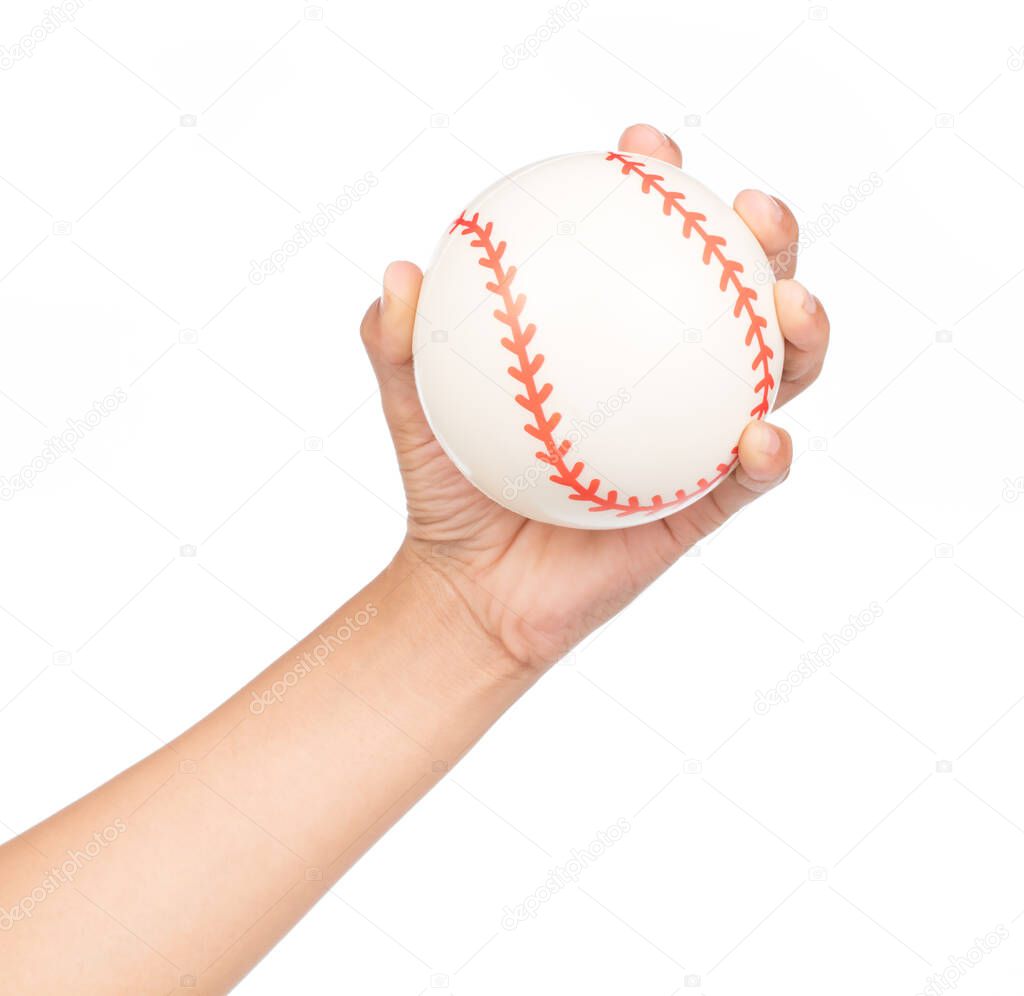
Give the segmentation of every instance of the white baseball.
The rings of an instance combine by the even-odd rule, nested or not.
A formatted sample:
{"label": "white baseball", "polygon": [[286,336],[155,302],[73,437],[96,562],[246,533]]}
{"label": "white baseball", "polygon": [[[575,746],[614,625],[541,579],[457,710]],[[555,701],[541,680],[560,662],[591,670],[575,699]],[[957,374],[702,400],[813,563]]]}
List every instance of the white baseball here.
{"label": "white baseball", "polygon": [[562,156],[523,168],[491,186],[465,209],[442,239],[423,282],[414,334],[414,363],[420,399],[432,429],[455,465],[485,495],[519,514],[548,523],[592,529],[618,528],[653,521],[692,503],[724,480],[736,465],[738,440],[747,422],[768,415],[780,382],[784,346],[775,311],[771,269],[756,238],[728,205],[678,168],[650,157],[602,152]]}

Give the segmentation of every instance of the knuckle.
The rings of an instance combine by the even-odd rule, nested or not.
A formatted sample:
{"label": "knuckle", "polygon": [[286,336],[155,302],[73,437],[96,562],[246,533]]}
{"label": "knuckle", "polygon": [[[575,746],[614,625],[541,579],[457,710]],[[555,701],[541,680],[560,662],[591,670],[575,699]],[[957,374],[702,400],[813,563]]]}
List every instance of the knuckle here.
{"label": "knuckle", "polygon": [[375,343],[379,334],[378,309],[378,301],[374,301],[369,307],[360,324],[360,336],[365,346],[369,347]]}

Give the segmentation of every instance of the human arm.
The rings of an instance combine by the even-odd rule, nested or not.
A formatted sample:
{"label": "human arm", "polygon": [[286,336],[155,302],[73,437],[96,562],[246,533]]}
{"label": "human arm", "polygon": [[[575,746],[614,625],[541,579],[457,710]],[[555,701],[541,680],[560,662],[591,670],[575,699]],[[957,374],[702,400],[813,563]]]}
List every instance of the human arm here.
{"label": "human arm", "polygon": [[[787,434],[755,421],[743,433],[736,472],[697,503],[663,520],[621,530],[595,532],[561,529],[523,519],[487,500],[458,473],[430,432],[418,403],[411,363],[411,333],[421,274],[411,263],[390,266],[381,300],[370,306],[362,327],[405,483],[409,515],[407,539],[386,570],[292,651],[176,741],[0,849],[0,935],[3,985],[17,992],[166,993],[193,977],[195,993],[221,993],[235,984],[381,834],[437,781],[523,691],[585,634],[610,617],[699,539],[786,476],[792,452]],[[829,324],[819,304],[792,277],[796,228],[790,212],[752,190],[737,198],[736,208],[780,266],[775,300],[787,346],[780,405],[815,379],[824,356]],[[679,149],[655,130],[635,126],[623,136],[623,150],[679,162]],[[52,870],[67,858],[74,867],[65,882]]]}

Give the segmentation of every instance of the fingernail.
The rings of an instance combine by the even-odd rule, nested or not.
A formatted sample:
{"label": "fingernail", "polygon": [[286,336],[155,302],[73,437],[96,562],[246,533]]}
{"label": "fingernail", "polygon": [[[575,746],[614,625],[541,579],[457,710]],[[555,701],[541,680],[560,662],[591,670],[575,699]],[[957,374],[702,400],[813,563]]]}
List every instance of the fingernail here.
{"label": "fingernail", "polygon": [[781,438],[771,425],[758,421],[751,424],[747,431],[753,437],[751,441],[755,449],[764,456],[773,456],[778,452],[781,446]]}
{"label": "fingernail", "polygon": [[639,127],[642,127],[649,131],[652,135],[656,137],[660,144],[666,141],[667,137],[664,133],[652,125],[644,123]]}
{"label": "fingernail", "polygon": [[807,313],[812,315],[817,312],[819,303],[816,297],[809,292],[805,291],[805,295],[803,303],[803,308]]}
{"label": "fingernail", "polygon": [[777,199],[771,195],[764,194],[765,196],[770,203],[772,214],[776,223],[782,222],[784,218],[784,211],[781,205]]}
{"label": "fingernail", "polygon": [[389,275],[394,263],[387,265],[382,278],[382,291],[380,299],[380,309],[382,312],[386,309],[390,299],[390,295],[388,287],[389,283]]}

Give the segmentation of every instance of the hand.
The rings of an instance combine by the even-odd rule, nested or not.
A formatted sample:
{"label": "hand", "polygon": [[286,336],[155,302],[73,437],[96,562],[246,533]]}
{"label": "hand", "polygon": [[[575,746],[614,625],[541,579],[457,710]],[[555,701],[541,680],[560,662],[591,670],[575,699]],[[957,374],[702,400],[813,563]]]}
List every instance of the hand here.
{"label": "hand", "polygon": [[[396,449],[408,504],[408,530],[401,554],[425,580],[432,597],[459,597],[482,634],[514,669],[534,673],[553,662],[590,631],[615,614],[689,548],[754,499],[786,479],[792,458],[792,442],[785,430],[753,420],[740,438],[738,467],[730,477],[694,504],[661,520],[618,530],[585,531],[554,526],[523,518],[488,499],[463,477],[444,453],[426,421],[417,396],[411,357],[413,324],[422,275],[413,263],[395,262],[386,270],[382,297],[370,307],[362,323],[362,337],[379,380],[383,406]],[[820,303],[794,280],[798,227],[791,212],[766,194],[747,189],[738,195],[733,206],[754,233],[776,269],[775,303],[786,346],[784,369],[776,406],[785,404],[815,380],[823,364],[829,333],[828,319]],[[620,141],[621,151],[659,158],[680,167],[683,159],[676,143],[649,125],[628,127]]]}

